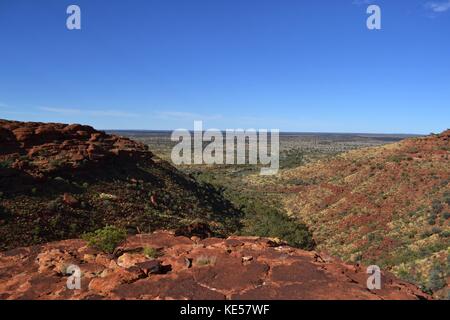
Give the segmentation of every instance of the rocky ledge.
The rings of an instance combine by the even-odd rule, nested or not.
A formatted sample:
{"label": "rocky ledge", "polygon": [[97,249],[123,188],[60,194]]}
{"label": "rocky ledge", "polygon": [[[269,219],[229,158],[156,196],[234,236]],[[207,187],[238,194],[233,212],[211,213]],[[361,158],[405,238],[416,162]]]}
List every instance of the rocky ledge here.
{"label": "rocky ledge", "polygon": [[[81,240],[67,240],[36,246],[15,249],[0,253],[0,299],[192,299],[196,300],[211,299],[254,299],[259,300],[280,299],[430,299],[413,285],[398,280],[388,273],[382,274],[382,289],[369,291],[366,285],[368,276],[364,267],[348,265],[327,256],[290,247],[273,240],[253,237],[233,237],[226,239],[211,238],[203,239],[178,236],[168,232],[130,236],[111,256],[93,249]],[[78,266],[81,271],[81,289],[67,289],[68,276],[67,270],[70,265]]]}

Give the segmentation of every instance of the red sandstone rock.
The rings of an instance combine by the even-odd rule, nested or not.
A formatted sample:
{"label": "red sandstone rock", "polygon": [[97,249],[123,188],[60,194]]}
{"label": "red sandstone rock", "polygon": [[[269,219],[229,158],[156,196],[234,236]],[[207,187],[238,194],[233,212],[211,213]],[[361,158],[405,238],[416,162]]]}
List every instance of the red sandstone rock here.
{"label": "red sandstone rock", "polygon": [[152,158],[152,154],[145,145],[126,138],[113,135],[108,135],[89,126],[74,124],[69,125],[65,124],[9,121],[0,119],[0,142],[2,146],[0,153],[0,161],[10,160],[15,161],[20,157],[26,155],[28,164],[24,164],[24,160],[15,163],[15,168],[23,171],[34,176],[39,176],[42,172],[46,173],[59,169],[55,164],[64,165],[67,169],[79,167],[87,162],[99,165],[108,160],[122,157],[139,159],[145,157]]}
{"label": "red sandstone rock", "polygon": [[[83,240],[67,240],[34,247],[20,248],[0,253],[0,299],[193,299],[197,300],[210,299],[285,299],[289,300],[306,299],[431,299],[428,295],[422,292],[415,286],[396,279],[390,273],[382,272],[382,290],[368,290],[366,286],[367,275],[364,267],[347,265],[330,257],[322,258],[320,254],[301,250],[281,245],[276,247],[269,240],[255,237],[234,237],[227,240],[213,238],[202,240],[200,245],[185,237],[179,237],[167,232],[157,232],[153,234],[131,236],[117,251],[119,257],[107,255],[87,247]],[[68,264],[78,265],[82,271],[81,290],[69,290],[66,286],[67,276],[63,271]],[[155,260],[146,258],[140,251],[145,247],[160,248],[162,256]],[[215,263],[198,264],[194,262],[206,257]],[[185,261],[195,261],[188,265]]]}
{"label": "red sandstone rock", "polygon": [[139,263],[145,262],[149,259],[144,256],[144,254],[136,254],[124,253],[117,259],[117,263],[120,267],[127,268],[134,266]]}

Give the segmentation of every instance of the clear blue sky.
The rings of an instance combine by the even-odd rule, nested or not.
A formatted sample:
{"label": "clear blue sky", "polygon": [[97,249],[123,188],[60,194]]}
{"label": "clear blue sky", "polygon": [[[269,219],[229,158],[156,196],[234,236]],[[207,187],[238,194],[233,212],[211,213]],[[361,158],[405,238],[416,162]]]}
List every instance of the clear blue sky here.
{"label": "clear blue sky", "polygon": [[[203,120],[206,128],[278,128],[285,131],[420,133],[438,132],[450,127],[450,0],[387,0],[371,1],[382,8],[382,31],[369,31],[366,27],[366,0],[145,0],[119,1],[85,0],[0,0],[0,118],[34,121],[74,122],[90,124],[101,129],[158,129],[193,128],[193,120]],[[71,4],[80,5],[82,13],[82,31],[66,30],[66,7]]]}

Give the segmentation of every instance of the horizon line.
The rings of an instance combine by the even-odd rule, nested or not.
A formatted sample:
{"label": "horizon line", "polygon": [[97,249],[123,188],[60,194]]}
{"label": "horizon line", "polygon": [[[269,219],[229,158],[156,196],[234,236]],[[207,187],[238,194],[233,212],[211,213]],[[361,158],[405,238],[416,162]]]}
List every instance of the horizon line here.
{"label": "horizon line", "polygon": [[[279,133],[282,134],[338,134],[347,135],[351,134],[356,135],[387,135],[410,136],[426,136],[432,134],[431,131],[429,134],[409,133],[395,133],[389,132],[385,133],[363,132],[345,132],[311,131],[284,131],[280,130]],[[166,132],[170,132],[181,129],[98,129],[99,131],[112,132]],[[194,132],[194,130],[191,130],[185,129],[190,132]],[[225,132],[227,129],[218,131]],[[207,130],[203,130],[204,133]]]}

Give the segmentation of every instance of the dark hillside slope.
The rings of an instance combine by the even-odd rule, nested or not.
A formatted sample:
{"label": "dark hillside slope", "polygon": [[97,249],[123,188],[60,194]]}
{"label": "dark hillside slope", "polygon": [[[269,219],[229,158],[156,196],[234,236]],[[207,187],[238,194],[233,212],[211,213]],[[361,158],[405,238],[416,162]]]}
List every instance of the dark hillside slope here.
{"label": "dark hillside slope", "polygon": [[75,237],[109,224],[125,227],[132,232],[150,232],[157,229],[179,229],[199,221],[207,220],[211,230],[199,230],[206,235],[225,236],[237,230],[241,214],[214,189],[208,185],[199,183],[152,154],[143,144],[124,138],[98,131],[89,126],[48,123],[21,122],[0,120],[0,250],[21,246]]}

